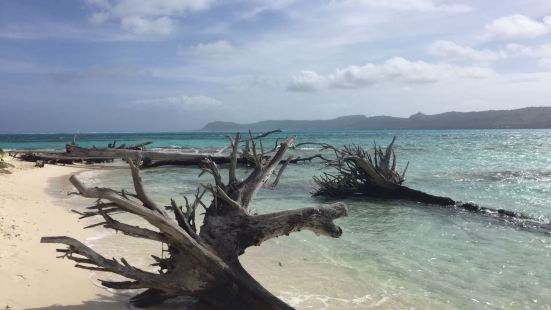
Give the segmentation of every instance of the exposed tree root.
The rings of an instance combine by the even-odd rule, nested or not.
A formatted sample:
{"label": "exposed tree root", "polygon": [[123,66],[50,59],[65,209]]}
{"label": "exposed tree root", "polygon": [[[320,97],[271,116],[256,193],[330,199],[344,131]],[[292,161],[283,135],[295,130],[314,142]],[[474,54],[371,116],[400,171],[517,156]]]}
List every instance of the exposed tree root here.
{"label": "exposed tree root", "polygon": [[[140,307],[148,307],[177,296],[193,296],[210,309],[291,309],[291,307],[270,293],[242,268],[238,258],[249,246],[256,246],[267,240],[301,230],[310,230],[317,234],[338,238],[343,232],[332,220],[347,215],[347,208],[342,202],[316,207],[257,215],[251,213],[251,204],[257,192],[266,185],[274,173],[279,180],[285,165],[279,165],[287,149],[294,141],[296,137],[290,137],[278,146],[272,155],[268,156],[257,146],[259,138],[251,137],[245,141],[251,144],[250,153],[254,169],[243,181],[236,177],[239,145],[242,141],[239,133],[231,142],[231,153],[228,180],[224,181],[216,163],[208,157],[203,162],[203,173],[211,174],[214,180],[213,184],[205,184],[195,195],[194,199],[186,200],[184,206],[179,206],[173,199],[168,206],[159,205],[150,198],[144,189],[137,164],[134,160],[128,159],[132,174],[135,193],[120,192],[107,188],[88,188],[74,176],[69,179],[82,196],[96,200],[96,204],[83,212],[77,212],[83,217],[100,216],[102,220],[98,225],[119,231],[136,238],[143,238],[167,244],[169,256],[162,258],[153,256],[159,269],[158,273],[141,270],[129,264],[124,258],[108,259],[71,237],[43,237],[41,242],[66,244],[68,248],[59,250],[64,257],[76,262],[76,267],[119,274],[129,280],[117,282],[101,281],[104,286],[117,289],[147,289],[131,299],[131,303]],[[142,218],[155,228],[151,229],[126,224],[114,218],[113,213],[126,212]],[[198,208],[205,208],[205,217],[199,230],[194,217]],[[201,201],[207,191],[213,195],[213,199],[208,206]]]}
{"label": "exposed tree root", "polygon": [[389,200],[402,200],[454,208],[485,215],[500,219],[513,224],[545,232],[551,232],[551,225],[547,222],[519,213],[506,210],[483,207],[474,203],[457,201],[451,198],[433,195],[401,185],[405,180],[405,175],[409,162],[401,173],[397,171],[396,158],[393,148],[395,136],[391,143],[384,149],[374,143],[373,154],[356,145],[345,146],[340,149],[328,144],[319,144],[322,150],[331,150],[336,158],[326,164],[328,168],[333,168],[335,172],[326,172],[322,175],[313,179],[317,187],[313,195],[316,196],[337,197],[361,196]]}

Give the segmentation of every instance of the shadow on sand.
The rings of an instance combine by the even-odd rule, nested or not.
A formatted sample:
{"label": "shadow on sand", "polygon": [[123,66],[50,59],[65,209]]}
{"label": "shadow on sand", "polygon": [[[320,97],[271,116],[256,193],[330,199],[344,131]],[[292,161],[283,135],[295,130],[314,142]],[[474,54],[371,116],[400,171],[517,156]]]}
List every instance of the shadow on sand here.
{"label": "shadow on sand", "polygon": [[[142,309],[134,307],[128,303],[129,297],[128,295],[119,294],[110,296],[101,294],[92,300],[84,301],[80,304],[70,305],[58,305],[56,304],[48,306],[32,308],[28,308],[25,310],[95,310],[136,309]],[[173,310],[177,309],[196,310],[206,310],[206,308],[202,307],[197,303],[188,298],[178,298],[170,300],[159,306],[146,308],[152,310]]]}

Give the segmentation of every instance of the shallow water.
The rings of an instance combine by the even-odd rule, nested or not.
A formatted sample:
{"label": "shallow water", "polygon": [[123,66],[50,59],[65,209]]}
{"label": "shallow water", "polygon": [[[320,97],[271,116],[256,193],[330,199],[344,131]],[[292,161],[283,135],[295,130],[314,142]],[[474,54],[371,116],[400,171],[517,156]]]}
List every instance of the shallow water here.
{"label": "shallow water", "polygon": [[[248,249],[241,259],[245,267],[267,288],[295,307],[304,309],[551,309],[551,236],[528,231],[478,215],[419,204],[399,202],[348,200],[350,216],[337,221],[345,233],[337,240],[303,232],[269,241],[260,246]],[[551,218],[551,196],[549,184],[551,180],[551,130],[471,130],[467,131],[381,131],[359,132],[299,132],[299,141],[321,141],[339,145],[353,142],[371,147],[373,140],[387,144],[394,135],[398,136],[396,150],[400,168],[410,161],[405,184],[414,188],[464,201],[473,201],[485,207],[500,208],[522,212],[545,220]],[[262,190],[253,204],[258,213],[313,206],[323,202],[310,197],[313,186],[311,176],[320,174],[321,165],[290,165],[276,191]],[[197,179],[198,170],[190,168],[160,168],[143,171],[142,176],[148,190],[157,200],[166,204],[171,196],[183,204],[183,195],[191,195],[199,182],[211,181],[207,176]],[[130,240],[119,235],[109,235],[90,242],[108,256],[128,256],[131,263],[147,265],[149,254],[161,255],[159,244],[133,240],[126,245],[116,245],[115,240]],[[218,148],[225,145],[223,134],[156,136],[155,147]],[[89,183],[131,189],[130,176],[125,168],[106,172],[91,172],[83,176]],[[102,145],[114,137],[109,136],[103,140],[93,137],[83,143]],[[10,142],[9,147],[35,146],[34,142]],[[40,142],[40,147],[58,147],[61,142]],[[146,140],[148,135],[128,138],[128,141]],[[314,154],[316,150],[304,149],[298,152],[303,155]],[[0,147],[7,145],[0,136]]]}

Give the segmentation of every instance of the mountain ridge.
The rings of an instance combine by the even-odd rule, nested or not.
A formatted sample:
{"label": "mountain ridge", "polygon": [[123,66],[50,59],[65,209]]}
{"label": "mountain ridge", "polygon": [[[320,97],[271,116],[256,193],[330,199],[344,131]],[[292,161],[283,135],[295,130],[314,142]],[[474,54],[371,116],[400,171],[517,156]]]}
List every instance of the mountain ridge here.
{"label": "mountain ridge", "polygon": [[408,117],[378,116],[350,115],[324,120],[267,120],[246,124],[224,121],[217,121],[206,124],[200,131],[229,131],[258,130],[267,130],[278,128],[285,130],[397,130],[402,129],[406,130],[455,129],[536,129],[551,128],[551,107],[527,107],[513,110],[491,110],[472,112],[459,112],[453,111],[429,115],[419,112]]}

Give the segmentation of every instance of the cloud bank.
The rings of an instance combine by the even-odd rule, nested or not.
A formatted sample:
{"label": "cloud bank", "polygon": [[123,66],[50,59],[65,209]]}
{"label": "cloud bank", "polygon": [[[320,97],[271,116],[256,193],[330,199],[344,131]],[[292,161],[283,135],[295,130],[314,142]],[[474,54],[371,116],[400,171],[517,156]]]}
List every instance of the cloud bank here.
{"label": "cloud bank", "polygon": [[122,29],[137,35],[153,35],[168,36],[173,32],[175,22],[175,18],[182,17],[191,12],[196,12],[206,10],[212,5],[213,0],[107,0],[88,0],[88,3],[98,10],[90,15],[89,21],[95,24],[100,24],[110,20],[120,23]]}
{"label": "cloud bank", "polygon": [[357,89],[381,83],[395,82],[408,84],[433,83],[447,79],[462,78],[474,78],[479,79],[491,77],[496,75],[494,71],[488,67],[476,66],[460,66],[442,63],[430,63],[423,61],[412,61],[399,57],[393,57],[382,63],[369,63],[361,66],[353,65],[344,68],[336,69],[334,73],[323,76],[313,71],[302,71],[298,74],[292,76],[287,90],[294,91],[314,91],[326,88]]}
{"label": "cloud bank", "polygon": [[507,56],[505,52],[501,51],[492,51],[488,49],[476,49],[469,47],[465,47],[453,42],[444,40],[439,40],[432,43],[428,48],[428,52],[433,55],[443,58],[451,60],[465,60],[477,62],[484,62],[500,60],[505,59]]}

